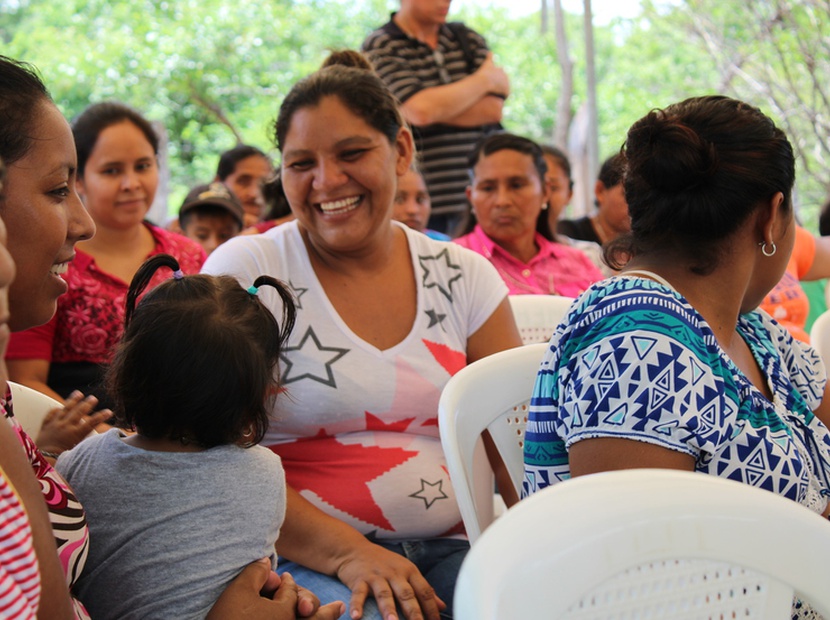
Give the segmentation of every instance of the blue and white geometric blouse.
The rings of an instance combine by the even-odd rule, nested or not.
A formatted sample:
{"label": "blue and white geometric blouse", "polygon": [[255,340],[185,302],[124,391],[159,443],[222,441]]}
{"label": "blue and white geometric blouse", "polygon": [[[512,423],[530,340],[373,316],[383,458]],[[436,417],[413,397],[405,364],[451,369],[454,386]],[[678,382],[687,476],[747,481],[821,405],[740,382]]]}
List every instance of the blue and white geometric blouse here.
{"label": "blue and white geometric blouse", "polygon": [[741,316],[737,326],[767,379],[774,401],[761,394],[722,351],[707,323],[688,302],[668,285],[636,276],[622,276],[600,281],[583,294],[571,309],[568,320],[556,330],[539,372],[531,402],[525,440],[525,470],[523,497],[570,477],[567,448],[584,438],[615,437],[647,442],[694,456],[696,470],[767,489],[822,513],[830,493],[830,432],[811,411],[820,404],[826,381],[825,369],[816,351],[793,338],[764,312],[754,311]]}

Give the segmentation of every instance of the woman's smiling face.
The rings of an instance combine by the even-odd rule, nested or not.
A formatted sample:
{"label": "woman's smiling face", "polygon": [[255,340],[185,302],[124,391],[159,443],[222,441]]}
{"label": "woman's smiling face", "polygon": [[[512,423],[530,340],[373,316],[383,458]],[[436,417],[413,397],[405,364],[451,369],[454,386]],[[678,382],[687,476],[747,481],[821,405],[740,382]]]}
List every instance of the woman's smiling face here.
{"label": "woman's smiling face", "polygon": [[398,177],[405,173],[411,161],[413,149],[411,135],[405,128],[400,130],[394,143],[345,106],[337,96],[326,96],[317,105],[301,108],[294,113],[284,141],[282,164],[283,186],[292,211],[308,234],[311,243],[320,250],[334,254],[360,252],[388,233]]}
{"label": "woman's smiling face", "polygon": [[57,298],[68,289],[61,276],[74,256],[74,244],[95,234],[94,224],[82,204],[75,188],[77,163],[74,140],[69,125],[56,107],[44,99],[38,106],[36,128],[30,149],[21,159],[7,165],[7,175],[0,215],[4,219],[8,235],[8,249],[17,267],[17,275],[9,290],[10,324],[14,332],[48,322],[55,312]]}
{"label": "woman's smiling face", "polygon": [[122,228],[140,225],[152,204],[158,184],[158,167],[153,146],[141,130],[128,119],[104,128],[100,133],[86,163],[82,178],[79,182],[79,189],[88,210],[97,224],[107,228]]}

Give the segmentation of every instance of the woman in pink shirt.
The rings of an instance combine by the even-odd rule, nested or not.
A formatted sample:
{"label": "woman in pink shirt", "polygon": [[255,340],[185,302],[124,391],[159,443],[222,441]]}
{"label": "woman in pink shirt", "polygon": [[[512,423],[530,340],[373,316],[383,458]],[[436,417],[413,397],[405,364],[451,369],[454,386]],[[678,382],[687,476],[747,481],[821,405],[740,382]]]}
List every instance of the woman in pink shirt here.
{"label": "woman in pink shirt", "polygon": [[472,232],[454,241],[484,256],[494,265],[509,289],[510,295],[533,294],[548,294],[576,297],[593,283],[603,278],[602,273],[582,251],[546,239],[535,230],[540,211],[547,208],[549,190],[545,181],[546,165],[542,149],[531,140],[508,133],[497,133],[486,138],[475,147],[468,160],[473,183],[466,189],[477,223]]}

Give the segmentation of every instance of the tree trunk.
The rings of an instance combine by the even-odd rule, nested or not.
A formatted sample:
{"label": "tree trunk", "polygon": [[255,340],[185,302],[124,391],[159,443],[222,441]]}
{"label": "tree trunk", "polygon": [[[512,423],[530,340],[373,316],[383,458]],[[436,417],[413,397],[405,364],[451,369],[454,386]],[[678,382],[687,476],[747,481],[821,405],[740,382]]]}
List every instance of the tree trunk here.
{"label": "tree trunk", "polygon": [[557,55],[562,77],[560,94],[557,106],[557,114],[553,137],[553,144],[562,149],[567,147],[569,129],[573,116],[572,109],[573,87],[573,62],[569,54],[568,41],[564,13],[561,0],[554,0],[553,5],[554,9],[555,31]]}
{"label": "tree trunk", "polygon": [[[594,60],[595,56],[594,49],[592,15],[591,0],[584,0],[584,16],[587,92],[588,129],[587,146],[587,168],[594,176],[599,168],[598,145],[598,119],[596,95],[596,81]],[[585,206],[587,212],[591,207],[589,201]]]}

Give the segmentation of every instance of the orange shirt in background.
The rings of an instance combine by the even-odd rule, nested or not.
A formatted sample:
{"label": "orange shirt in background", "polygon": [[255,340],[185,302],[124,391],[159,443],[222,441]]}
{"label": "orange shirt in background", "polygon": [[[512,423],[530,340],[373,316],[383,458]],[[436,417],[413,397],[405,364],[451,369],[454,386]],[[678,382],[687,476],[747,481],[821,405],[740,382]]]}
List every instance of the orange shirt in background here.
{"label": "orange shirt in background", "polygon": [[793,251],[784,276],[766,296],[760,307],[771,315],[774,319],[787,328],[794,337],[809,344],[809,336],[805,329],[809,311],[809,299],[799,282],[812,266],[816,251],[816,242],[814,236],[808,231],[797,225]]}

